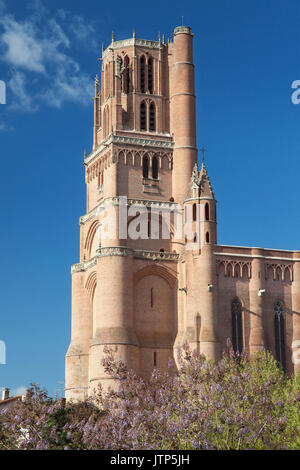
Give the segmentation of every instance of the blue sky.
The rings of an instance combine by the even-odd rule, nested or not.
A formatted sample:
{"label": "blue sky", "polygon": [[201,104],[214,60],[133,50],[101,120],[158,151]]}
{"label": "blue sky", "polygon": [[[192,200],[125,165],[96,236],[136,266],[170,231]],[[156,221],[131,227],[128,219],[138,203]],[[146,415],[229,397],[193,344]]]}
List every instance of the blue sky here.
{"label": "blue sky", "polygon": [[1,255],[0,337],[7,345],[7,365],[0,365],[0,385],[18,390],[33,381],[46,386],[52,394],[61,390],[64,379],[64,357],[70,338],[70,301],[71,297],[70,264],[78,262],[79,234],[78,219],[85,211],[85,195],[83,157],[84,149],[92,150],[92,99],[94,77],[99,71],[98,58],[102,42],[108,45],[113,29],[116,39],[130,37],[134,26],[140,38],[156,39],[159,31],[170,37],[174,28],[183,20],[195,32],[195,49],[198,147],[205,146],[207,167],[218,202],[218,242],[226,244],[300,250],[300,184],[300,105],[291,103],[292,81],[300,79],[300,0],[262,0],[168,1],[157,4],[138,2],[113,2],[65,0],[38,1],[0,0],[0,79],[7,84],[7,105],[0,105],[1,205]]}

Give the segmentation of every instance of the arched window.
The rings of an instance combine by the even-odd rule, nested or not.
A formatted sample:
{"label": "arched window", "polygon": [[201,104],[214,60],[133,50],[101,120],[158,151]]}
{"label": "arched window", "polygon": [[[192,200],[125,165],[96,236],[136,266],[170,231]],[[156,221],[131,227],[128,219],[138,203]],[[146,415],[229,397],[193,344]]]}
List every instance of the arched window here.
{"label": "arched window", "polygon": [[109,133],[109,109],[107,105],[103,113],[103,136],[105,139]]}
{"label": "arched window", "polygon": [[130,92],[130,71],[129,62],[129,58],[126,56],[124,60],[124,64],[123,81],[123,92],[127,94]]}
{"label": "arched window", "polygon": [[149,58],[148,63],[148,89],[150,94],[153,94],[153,59],[151,58]]}
{"label": "arched window", "polygon": [[121,75],[123,62],[121,57],[118,54],[116,61],[116,71],[118,75]]}
{"label": "arched window", "polygon": [[147,155],[143,157],[143,178],[148,178],[149,172],[149,160]]}
{"label": "arched window", "polygon": [[150,104],[149,115],[149,127],[150,131],[155,131],[156,129],[156,118],[155,107],[154,103],[152,103]]}
{"label": "arched window", "polygon": [[110,132],[109,125],[110,121],[109,116],[109,109],[107,106],[106,113],[106,136],[108,136]]}
{"label": "arched window", "polygon": [[243,347],[243,330],[242,309],[242,305],[239,299],[235,298],[232,302],[231,308],[232,320],[232,343],[233,349],[235,353],[242,353]]}
{"label": "arched window", "polygon": [[197,205],[195,202],[193,205],[193,221],[196,221],[197,217]]}
{"label": "arched window", "polygon": [[106,109],[104,109],[103,114],[103,138],[105,138],[106,134]]}
{"label": "arched window", "polygon": [[284,310],[284,306],[281,301],[277,301],[274,306],[274,317],[275,339],[275,345],[276,359],[282,366],[284,370],[286,366],[285,351],[285,325]]}
{"label": "arched window", "polygon": [[146,105],[143,101],[141,104],[140,111],[140,129],[142,130],[146,130]]}
{"label": "arched window", "polygon": [[154,179],[158,179],[158,158],[155,156],[154,155],[152,162],[152,178]]}
{"label": "arched window", "polygon": [[108,96],[109,92],[109,82],[108,69],[108,65],[106,65],[105,68],[105,72],[104,89],[104,97],[106,98]]}
{"label": "arched window", "polygon": [[205,220],[207,220],[208,222],[209,218],[209,205],[207,202],[205,205]]}
{"label": "arched window", "polygon": [[210,241],[210,236],[208,231],[206,234],[206,243],[209,243]]}
{"label": "arched window", "polygon": [[141,93],[145,93],[145,58],[143,55],[140,60],[140,89]]}

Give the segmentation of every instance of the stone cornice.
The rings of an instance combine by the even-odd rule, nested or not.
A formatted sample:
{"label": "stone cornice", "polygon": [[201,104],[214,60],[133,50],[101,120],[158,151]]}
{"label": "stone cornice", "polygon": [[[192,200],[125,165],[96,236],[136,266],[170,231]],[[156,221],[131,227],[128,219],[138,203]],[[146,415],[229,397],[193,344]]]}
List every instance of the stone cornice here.
{"label": "stone cornice", "polygon": [[193,36],[192,29],[190,27],[186,26],[182,26],[184,25],[180,26],[179,26],[175,28],[174,32],[174,36],[178,34],[188,34],[192,36]]}
{"label": "stone cornice", "polygon": [[254,249],[268,251],[273,251],[285,253],[299,253],[300,255],[300,250],[293,250],[281,249],[257,247],[250,247],[235,245],[222,245],[218,244],[217,247],[224,248],[246,249]]}
{"label": "stone cornice", "polygon": [[[137,199],[127,198],[127,206],[131,206],[133,205],[145,207],[150,208],[163,209],[167,209],[171,211],[179,210],[177,209],[180,208],[180,205],[174,202]],[[80,217],[79,221],[80,225],[84,224],[91,220],[97,213],[101,207],[105,207],[113,205],[118,206],[121,204],[124,204],[123,199],[119,197],[109,197],[111,198],[106,198],[101,201],[97,206],[84,216]]]}
{"label": "stone cornice", "polygon": [[143,250],[134,250],[134,257],[136,258],[145,259],[149,259],[155,261],[159,260],[176,262],[179,260],[180,256],[179,254],[170,252],[162,252]]}
{"label": "stone cornice", "polygon": [[88,261],[83,263],[75,264],[71,266],[71,274],[73,274],[79,272],[84,272],[91,268],[95,266],[97,262],[97,257],[98,256],[94,257]]}
{"label": "stone cornice", "polygon": [[112,256],[120,256],[124,257],[129,256],[133,256],[134,258],[155,261],[164,261],[177,262],[181,256],[179,254],[170,252],[162,252],[146,250],[134,250],[128,247],[117,246],[119,247],[102,247],[97,250],[97,255],[90,260],[86,262],[72,265],[71,270],[71,274],[79,272],[84,272],[95,266],[98,258]]}
{"label": "stone cornice", "polygon": [[144,47],[152,49],[156,49],[159,50],[162,46],[162,44],[158,41],[154,41],[142,39],[134,38],[128,38],[128,39],[116,41],[113,42],[104,50],[103,55],[103,59],[109,54],[110,50],[114,50],[127,47],[134,46]]}
{"label": "stone cornice", "polygon": [[214,255],[221,256],[228,256],[244,258],[248,258],[252,259],[257,258],[269,260],[273,260],[288,261],[292,263],[296,262],[300,262],[300,259],[292,258],[287,258],[275,256],[268,256],[248,254],[234,253],[226,252],[228,253],[222,252],[214,252]]}
{"label": "stone cornice", "polygon": [[132,137],[118,136],[111,134],[97,149],[85,158],[84,164],[87,165],[92,161],[104,151],[112,144],[127,145],[132,146],[145,147],[149,147],[155,149],[159,148],[160,149],[173,149],[174,143],[170,141],[167,141],[155,139],[149,139],[136,137]]}

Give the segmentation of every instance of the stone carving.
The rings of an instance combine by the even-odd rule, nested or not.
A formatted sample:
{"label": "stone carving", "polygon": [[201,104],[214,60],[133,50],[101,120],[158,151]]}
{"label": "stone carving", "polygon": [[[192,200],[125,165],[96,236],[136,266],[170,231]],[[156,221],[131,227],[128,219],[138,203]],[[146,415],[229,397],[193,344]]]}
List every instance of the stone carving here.
{"label": "stone carving", "polygon": [[[127,199],[127,205],[128,207],[133,205],[146,207],[148,208],[163,209],[167,209],[171,211],[177,211],[181,206],[174,202],[160,201],[155,201],[140,199]],[[119,206],[120,204],[124,204],[124,199],[117,197],[109,197],[111,198],[106,198],[101,201],[94,209],[84,216],[80,217],[79,221],[80,225],[84,224],[88,222],[96,216],[101,206],[106,207],[112,205]]]}
{"label": "stone carving", "polygon": [[97,157],[104,151],[112,144],[118,144],[136,146],[143,147],[169,149],[173,149],[174,143],[170,140],[146,139],[131,137],[118,136],[111,134],[97,149],[85,158],[85,165],[87,165]]}
{"label": "stone carving", "polygon": [[243,279],[250,279],[252,274],[252,270],[251,261],[233,260],[223,260],[217,259],[217,276],[222,274],[226,277],[229,277]]}
{"label": "stone carving", "polygon": [[271,263],[265,263],[265,278],[266,280],[271,279],[275,281],[277,281],[292,282],[294,278],[293,269],[293,265],[289,264],[278,264],[274,263],[270,264]]}
{"label": "stone carving", "polygon": [[180,259],[180,255],[176,253],[155,251],[139,250],[134,250],[127,247],[102,247],[97,250],[97,255],[90,260],[84,263],[74,264],[71,268],[71,274],[79,272],[83,272],[87,271],[96,265],[98,258],[109,256],[133,256],[134,258],[143,259],[154,261],[167,261],[176,262]]}

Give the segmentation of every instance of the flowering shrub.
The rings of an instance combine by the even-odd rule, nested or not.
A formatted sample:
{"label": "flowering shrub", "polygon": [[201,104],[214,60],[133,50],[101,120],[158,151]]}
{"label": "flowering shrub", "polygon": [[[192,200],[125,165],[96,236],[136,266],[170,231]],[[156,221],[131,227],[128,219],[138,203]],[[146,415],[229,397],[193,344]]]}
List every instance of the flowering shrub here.
{"label": "flowering shrub", "polygon": [[28,391],[25,402],[16,404],[12,409],[0,414],[0,449],[99,449],[136,450],[243,449],[300,449],[300,376],[289,378],[278,367],[270,353],[260,353],[251,359],[244,354],[237,358],[232,351],[224,355],[219,364],[213,364],[185,347],[180,353],[179,360],[180,368],[176,374],[163,373],[156,369],[148,381],[127,370],[121,361],[115,360],[112,349],[106,349],[106,356],[103,362],[107,373],[119,383],[117,389],[104,393],[101,387],[95,396],[83,403],[77,404],[51,398],[37,386],[32,386]]}

